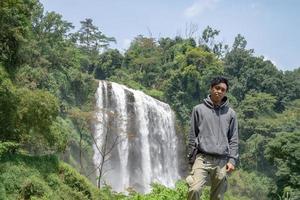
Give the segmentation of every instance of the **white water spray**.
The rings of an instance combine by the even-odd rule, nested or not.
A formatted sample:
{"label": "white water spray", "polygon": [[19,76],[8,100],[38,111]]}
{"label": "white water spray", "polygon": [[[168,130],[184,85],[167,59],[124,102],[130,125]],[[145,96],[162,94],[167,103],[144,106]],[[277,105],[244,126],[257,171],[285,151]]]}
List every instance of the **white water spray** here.
{"label": "white water spray", "polygon": [[[107,172],[102,176],[102,181],[112,186],[115,191],[124,192],[129,188],[133,188],[139,192],[149,192],[151,183],[156,182],[172,188],[175,183],[180,177],[178,170],[178,140],[175,131],[174,116],[168,104],[166,104],[146,95],[142,92],[130,89],[122,85],[113,82],[99,81],[99,86],[96,94],[97,104],[97,120],[94,137],[97,143],[98,148],[102,148],[106,144],[106,149],[111,150],[107,156],[108,160],[104,162],[103,172]],[[96,167],[101,165],[101,155],[94,144],[94,162]],[[109,137],[105,140],[105,135]]]}

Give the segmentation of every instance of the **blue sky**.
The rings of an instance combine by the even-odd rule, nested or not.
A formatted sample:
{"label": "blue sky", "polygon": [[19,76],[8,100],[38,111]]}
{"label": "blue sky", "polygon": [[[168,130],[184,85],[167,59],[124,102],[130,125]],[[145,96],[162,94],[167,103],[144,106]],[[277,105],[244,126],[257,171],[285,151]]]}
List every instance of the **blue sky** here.
{"label": "blue sky", "polygon": [[105,35],[116,38],[117,43],[110,47],[122,50],[128,48],[130,41],[138,35],[151,36],[155,38],[164,37],[175,37],[177,34],[185,38],[188,34],[188,30],[195,29],[193,37],[198,38],[202,32],[208,25],[213,28],[221,31],[217,40],[225,43],[231,45],[235,37],[239,33],[245,37],[248,43],[247,48],[251,48],[255,50],[255,54],[259,56],[263,56],[274,63],[278,69],[285,70],[292,70],[300,67],[300,1],[296,0],[147,0],[44,0],[40,0],[46,11],[54,11],[62,15],[65,20],[72,22],[77,30],[80,26],[80,22],[86,18],[91,18],[95,24]]}

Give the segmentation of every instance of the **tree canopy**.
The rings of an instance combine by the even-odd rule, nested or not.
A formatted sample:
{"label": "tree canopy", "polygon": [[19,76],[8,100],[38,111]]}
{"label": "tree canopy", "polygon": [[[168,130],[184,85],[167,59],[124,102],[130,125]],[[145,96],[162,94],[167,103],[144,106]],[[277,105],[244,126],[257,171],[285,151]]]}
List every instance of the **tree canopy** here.
{"label": "tree canopy", "polygon": [[[207,96],[210,80],[215,76],[222,75],[229,78],[229,100],[238,114],[240,134],[241,157],[239,174],[235,175],[235,187],[241,196],[249,198],[257,189],[262,197],[300,199],[300,173],[300,145],[299,141],[300,119],[299,113],[300,105],[300,68],[290,71],[279,71],[274,64],[262,56],[256,56],[253,49],[247,49],[247,39],[238,33],[231,46],[215,40],[222,32],[209,26],[197,38],[177,36],[173,38],[166,37],[156,38],[138,35],[124,52],[110,48],[110,44],[117,41],[112,37],[108,36],[88,18],[81,21],[81,27],[77,30],[59,14],[54,12],[44,12],[42,4],[37,0],[1,0],[0,6],[0,155],[15,153],[18,148],[30,155],[50,154],[62,152],[61,157],[78,168],[85,169],[92,165],[92,145],[91,130],[88,124],[94,101],[94,95],[97,85],[96,78],[114,81],[142,91],[171,105],[175,113],[180,132],[185,135],[188,131],[190,114],[194,106]],[[153,194],[142,197],[146,199],[157,198],[156,194],[183,195],[155,184]],[[253,185],[239,177],[257,181],[258,185]],[[177,185],[177,192],[186,190],[183,185]],[[138,200],[140,194],[132,194],[130,198]],[[247,190],[247,184],[256,189]],[[81,173],[90,174],[82,169]],[[3,188],[0,183],[0,193]]]}

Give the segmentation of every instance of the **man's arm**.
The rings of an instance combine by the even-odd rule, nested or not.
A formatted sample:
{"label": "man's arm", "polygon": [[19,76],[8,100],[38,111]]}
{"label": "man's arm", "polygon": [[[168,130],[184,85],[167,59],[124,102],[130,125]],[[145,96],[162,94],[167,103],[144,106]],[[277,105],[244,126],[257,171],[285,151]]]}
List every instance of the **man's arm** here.
{"label": "man's arm", "polygon": [[231,119],[229,132],[228,136],[229,148],[230,148],[229,163],[230,163],[234,166],[236,166],[238,158],[239,158],[238,149],[238,123],[236,114],[235,111],[232,119]]}
{"label": "man's arm", "polygon": [[189,156],[192,154],[195,147],[195,140],[199,133],[198,125],[199,123],[199,115],[196,110],[196,107],[194,107],[191,115],[190,125],[189,140],[188,150]]}

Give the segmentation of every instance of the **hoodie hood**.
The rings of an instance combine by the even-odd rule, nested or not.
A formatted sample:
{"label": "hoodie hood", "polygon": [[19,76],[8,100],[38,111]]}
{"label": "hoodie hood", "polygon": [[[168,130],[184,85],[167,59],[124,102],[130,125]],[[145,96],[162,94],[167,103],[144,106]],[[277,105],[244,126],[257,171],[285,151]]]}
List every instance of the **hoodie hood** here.
{"label": "hoodie hood", "polygon": [[214,105],[211,99],[211,95],[208,95],[207,98],[204,99],[204,101],[205,105],[212,109],[217,108],[228,107],[229,103],[228,99],[225,95],[223,98],[221,102],[220,106],[214,106]]}

